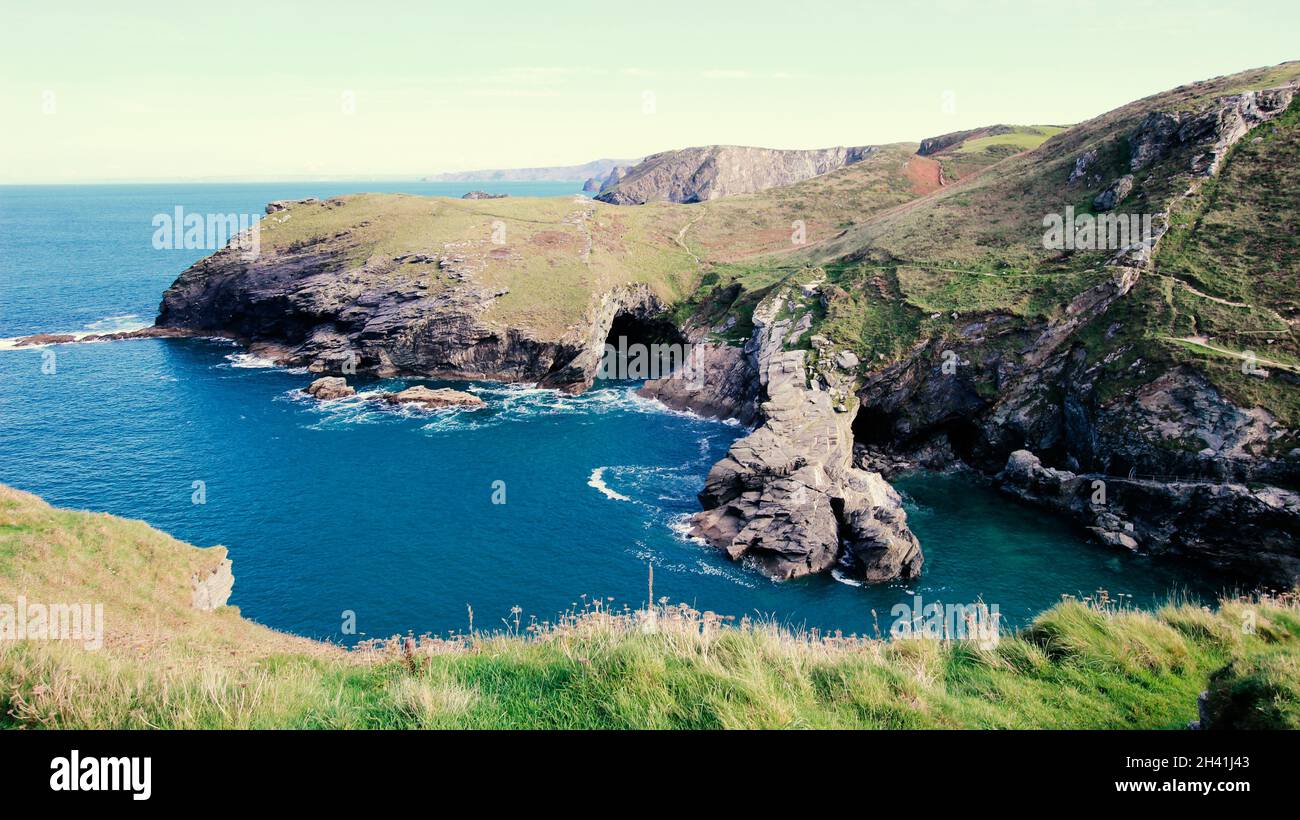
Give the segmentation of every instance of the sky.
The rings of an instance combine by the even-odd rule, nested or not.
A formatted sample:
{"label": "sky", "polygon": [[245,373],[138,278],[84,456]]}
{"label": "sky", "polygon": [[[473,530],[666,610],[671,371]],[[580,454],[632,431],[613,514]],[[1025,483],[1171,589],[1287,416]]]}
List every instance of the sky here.
{"label": "sky", "polygon": [[446,170],[576,164],[603,157],[630,158],[673,148],[720,143],[796,148],[892,143],[988,124],[1067,124],[1087,119],[1140,97],[1195,80],[1300,58],[1300,2],[942,0],[749,2],[714,0],[577,3],[560,0],[273,2],[2,2],[0,37],[0,183],[418,177]]}

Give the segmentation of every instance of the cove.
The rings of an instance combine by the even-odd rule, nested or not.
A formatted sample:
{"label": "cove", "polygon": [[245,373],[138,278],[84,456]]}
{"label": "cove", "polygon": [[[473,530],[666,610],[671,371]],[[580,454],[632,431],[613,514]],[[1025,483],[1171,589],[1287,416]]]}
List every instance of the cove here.
{"label": "cove", "polygon": [[[1018,624],[1067,594],[1126,593],[1142,606],[1157,603],[1175,589],[1210,597],[1219,582],[1180,565],[1127,555],[1089,543],[1071,526],[961,477],[917,474],[896,481],[928,560],[917,582],[860,588],[824,576],[777,584],[680,535],[708,470],[744,428],[672,412],[634,395],[634,382],[603,381],[579,396],[486,382],[426,384],[468,389],[488,402],[486,410],[433,413],[391,410],[360,398],[321,405],[300,396],[311,375],[270,367],[227,343],[190,338],[57,346],[57,372],[42,373],[42,350],[0,350],[0,481],[41,495],[50,503],[132,516],[197,545],[225,544],[235,564],[234,603],[246,616],[279,629],[347,642],[366,637],[465,629],[470,605],[480,628],[496,627],[516,607],[542,621],[599,597],[617,607],[645,601],[648,565],[655,566],[655,594],[715,612],[858,634],[888,631],[890,608],[920,595],[929,603],[996,603],[1006,624]],[[6,196],[0,243],[6,299],[0,321],[2,336],[150,321],[163,287],[200,252],[155,251],[150,217],[183,202],[187,210],[245,212],[275,198],[333,192],[251,186],[120,186],[125,190],[33,189]],[[419,381],[389,380],[357,383],[362,392],[396,390]],[[205,482],[205,504],[192,503],[194,481]],[[343,633],[345,612],[355,614],[357,635]],[[506,504],[492,503],[497,481],[505,487]]]}

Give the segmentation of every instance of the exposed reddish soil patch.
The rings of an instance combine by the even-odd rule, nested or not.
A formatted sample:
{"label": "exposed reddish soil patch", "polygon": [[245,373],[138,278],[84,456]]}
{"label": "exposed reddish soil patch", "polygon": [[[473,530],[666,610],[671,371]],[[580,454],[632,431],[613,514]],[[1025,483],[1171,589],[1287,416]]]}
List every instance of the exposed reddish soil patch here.
{"label": "exposed reddish soil patch", "polygon": [[535,246],[549,248],[559,248],[567,246],[573,243],[575,238],[567,233],[559,231],[540,231],[529,238],[529,243]]}
{"label": "exposed reddish soil patch", "polygon": [[905,168],[905,174],[911,185],[912,192],[919,196],[923,196],[941,188],[944,184],[941,165],[937,160],[927,157],[913,156],[908,159]]}

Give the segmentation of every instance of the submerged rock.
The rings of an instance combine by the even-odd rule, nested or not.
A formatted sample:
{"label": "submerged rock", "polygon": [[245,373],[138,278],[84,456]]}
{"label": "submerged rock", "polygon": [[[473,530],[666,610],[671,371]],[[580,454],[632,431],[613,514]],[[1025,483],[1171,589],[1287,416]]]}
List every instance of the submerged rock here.
{"label": "submerged rock", "polygon": [[432,409],[439,409],[449,407],[467,407],[473,409],[485,407],[486,403],[478,397],[472,394],[447,388],[432,389],[422,386],[413,386],[399,392],[386,394],[383,401],[395,405],[415,404]]}

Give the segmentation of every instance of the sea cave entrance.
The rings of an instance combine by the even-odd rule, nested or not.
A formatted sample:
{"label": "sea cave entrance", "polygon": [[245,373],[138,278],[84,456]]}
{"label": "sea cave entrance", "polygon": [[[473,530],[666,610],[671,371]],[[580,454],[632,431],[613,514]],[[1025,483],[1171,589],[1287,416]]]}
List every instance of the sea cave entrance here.
{"label": "sea cave entrance", "polygon": [[686,338],[672,321],[660,318],[648,318],[628,312],[619,312],[614,318],[607,336],[603,355],[597,377],[607,379],[640,380],[666,378],[685,364],[690,352]]}

